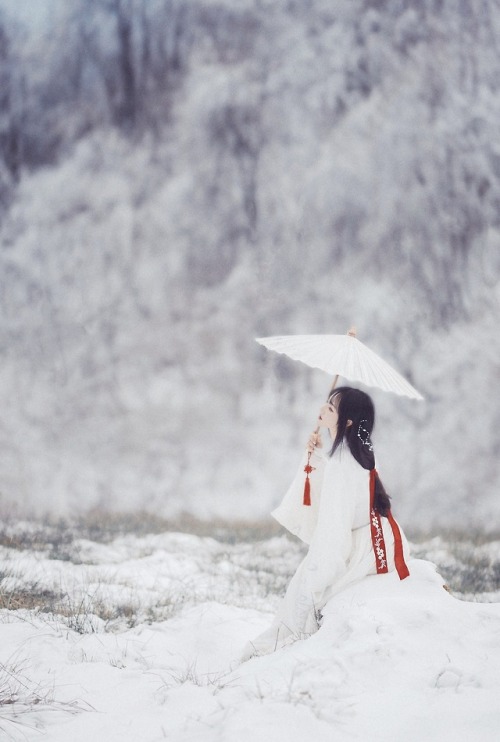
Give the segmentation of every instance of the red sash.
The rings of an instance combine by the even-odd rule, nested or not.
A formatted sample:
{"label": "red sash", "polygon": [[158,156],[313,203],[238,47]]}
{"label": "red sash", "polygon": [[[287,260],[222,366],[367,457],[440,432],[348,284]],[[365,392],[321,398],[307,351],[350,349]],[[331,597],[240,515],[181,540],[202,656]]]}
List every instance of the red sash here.
{"label": "red sash", "polygon": [[[370,470],[370,520],[372,541],[376,564],[377,574],[386,573],[388,572],[386,549],[380,515],[374,506],[375,488],[375,484],[377,473],[375,469]],[[400,529],[390,510],[388,511],[387,518],[391,526],[394,538],[394,559],[396,569],[401,580],[409,576],[409,571],[404,559],[402,540]]]}

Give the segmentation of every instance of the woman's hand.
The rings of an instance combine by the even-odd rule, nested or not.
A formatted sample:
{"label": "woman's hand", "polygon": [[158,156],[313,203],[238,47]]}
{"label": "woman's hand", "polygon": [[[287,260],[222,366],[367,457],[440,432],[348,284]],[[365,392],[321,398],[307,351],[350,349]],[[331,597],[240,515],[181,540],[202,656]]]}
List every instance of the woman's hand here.
{"label": "woman's hand", "polygon": [[322,443],[321,436],[319,432],[313,432],[310,436],[306,448],[309,453],[312,453],[316,447],[321,449]]}

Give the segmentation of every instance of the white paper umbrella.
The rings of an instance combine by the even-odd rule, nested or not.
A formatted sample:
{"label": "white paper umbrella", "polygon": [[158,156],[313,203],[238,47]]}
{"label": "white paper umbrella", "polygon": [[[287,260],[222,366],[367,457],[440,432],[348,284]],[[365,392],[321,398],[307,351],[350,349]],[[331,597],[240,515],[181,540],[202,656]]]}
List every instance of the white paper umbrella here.
{"label": "white paper umbrella", "polygon": [[311,367],[320,369],[333,375],[338,375],[352,381],[360,382],[368,386],[377,388],[414,399],[423,400],[422,396],[415,388],[384,360],[356,338],[352,332],[346,335],[300,335],[265,337],[255,339],[267,348],[302,362]]}

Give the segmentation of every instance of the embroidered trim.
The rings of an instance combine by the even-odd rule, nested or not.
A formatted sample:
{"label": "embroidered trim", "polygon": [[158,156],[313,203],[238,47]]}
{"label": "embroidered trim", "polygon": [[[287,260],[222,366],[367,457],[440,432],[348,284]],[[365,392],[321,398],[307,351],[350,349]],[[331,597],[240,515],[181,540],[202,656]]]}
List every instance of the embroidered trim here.
{"label": "embroidered trim", "polygon": [[377,511],[373,507],[371,510],[371,528],[372,540],[376,563],[377,573],[379,574],[388,572],[386,549],[380,517]]}

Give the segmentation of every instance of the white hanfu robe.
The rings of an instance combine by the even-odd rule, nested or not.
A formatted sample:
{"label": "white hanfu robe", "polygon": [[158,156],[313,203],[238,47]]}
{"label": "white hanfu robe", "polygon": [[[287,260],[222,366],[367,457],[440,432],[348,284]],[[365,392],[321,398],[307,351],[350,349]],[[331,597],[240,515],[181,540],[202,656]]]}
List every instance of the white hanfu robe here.
{"label": "white hanfu robe", "polygon": [[[293,576],[271,627],[247,645],[242,659],[271,652],[298,639],[306,638],[318,629],[321,611],[331,597],[364,577],[377,574],[370,524],[370,473],[356,461],[346,446],[341,446],[332,457],[315,449],[310,462],[314,469],[310,474],[311,490],[311,506],[303,506],[305,458],[281,504],[271,513],[285,528],[309,545],[309,550]],[[389,571],[394,570],[394,535],[386,517],[381,517]],[[405,558],[408,554],[407,540],[401,533]]]}

